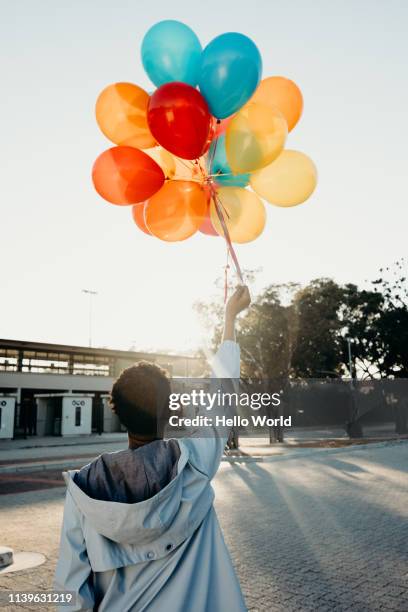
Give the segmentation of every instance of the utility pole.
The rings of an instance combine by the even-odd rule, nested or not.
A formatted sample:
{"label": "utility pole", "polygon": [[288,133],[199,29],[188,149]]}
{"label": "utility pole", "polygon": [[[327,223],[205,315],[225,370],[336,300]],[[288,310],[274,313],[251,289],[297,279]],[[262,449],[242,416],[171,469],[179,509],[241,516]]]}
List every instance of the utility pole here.
{"label": "utility pole", "polygon": [[82,289],[82,293],[87,294],[89,297],[89,347],[92,347],[92,326],[93,306],[93,297],[99,294],[97,293],[99,292],[89,289]]}
{"label": "utility pole", "polygon": [[350,372],[351,386],[353,383],[353,372],[354,372],[352,360],[351,340],[350,336],[345,339],[347,340],[348,350],[349,371]]}
{"label": "utility pole", "polygon": [[351,409],[351,413],[347,431],[350,438],[360,438],[363,436],[363,432],[361,424],[358,420],[358,408],[356,402],[355,391],[354,384],[355,368],[353,364],[351,344],[351,338],[347,337],[346,339],[348,347],[348,357],[350,376],[350,389]]}

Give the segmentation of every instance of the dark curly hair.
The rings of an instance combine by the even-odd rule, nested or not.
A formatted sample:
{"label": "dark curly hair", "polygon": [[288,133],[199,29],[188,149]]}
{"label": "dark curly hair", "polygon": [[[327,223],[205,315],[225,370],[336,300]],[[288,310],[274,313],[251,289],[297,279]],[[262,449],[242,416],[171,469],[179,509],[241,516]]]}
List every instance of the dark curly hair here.
{"label": "dark curly hair", "polygon": [[171,392],[170,382],[167,372],[157,365],[146,361],[142,361],[122,371],[122,372],[113,385],[110,397],[110,404],[112,409],[117,415],[122,425],[132,434],[141,436],[146,438],[159,439],[163,437],[163,430],[169,415],[169,396]]}

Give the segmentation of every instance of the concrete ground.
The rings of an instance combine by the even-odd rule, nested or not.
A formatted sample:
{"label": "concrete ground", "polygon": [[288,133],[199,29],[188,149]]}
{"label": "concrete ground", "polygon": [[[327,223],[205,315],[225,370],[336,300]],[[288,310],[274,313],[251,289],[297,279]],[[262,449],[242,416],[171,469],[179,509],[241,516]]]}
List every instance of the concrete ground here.
{"label": "concrete ground", "polygon": [[[217,511],[250,610],[270,612],[319,612],[332,611],[373,612],[379,610],[407,612],[408,608],[408,442],[401,441],[338,449],[299,449],[258,462],[235,461],[223,463],[214,481]],[[64,491],[57,481],[53,488],[0,496],[1,542],[19,551],[37,551],[46,555],[47,561],[43,566],[23,572],[0,575],[0,590],[38,590],[50,588],[57,555]],[[17,609],[49,610],[53,607],[33,606],[1,608],[12,612]]]}
{"label": "concrete ground", "polygon": [[[89,436],[63,437],[41,437],[33,436],[26,439],[0,440],[0,474],[36,471],[40,469],[60,470],[82,466],[103,452],[111,452],[123,449],[127,444],[127,433],[105,433],[100,436],[95,434]],[[336,446],[346,445],[351,443],[343,428],[315,427],[286,429],[283,444],[277,443],[271,445],[268,439],[259,437],[253,438],[240,437],[240,453],[250,457],[261,457],[274,456],[293,448],[311,446],[315,447]],[[407,436],[396,436],[394,423],[371,427],[366,429],[366,436],[361,442],[368,441],[372,442],[398,438],[402,439]],[[0,479],[0,495],[1,493],[1,477]]]}

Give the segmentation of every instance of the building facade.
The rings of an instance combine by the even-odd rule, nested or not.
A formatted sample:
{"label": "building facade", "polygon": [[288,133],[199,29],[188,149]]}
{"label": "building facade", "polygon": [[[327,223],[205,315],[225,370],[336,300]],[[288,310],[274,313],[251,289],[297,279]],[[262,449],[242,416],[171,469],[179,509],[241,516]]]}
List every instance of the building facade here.
{"label": "building facade", "polygon": [[[181,377],[186,378],[202,376],[205,370],[205,364],[202,359],[188,356],[63,345],[2,339],[0,343],[0,437],[10,437],[10,420],[14,423],[13,436],[28,435],[63,435],[64,427],[60,427],[58,420],[65,414],[68,421],[79,422],[78,433],[85,433],[83,423],[89,423],[91,432],[120,431],[120,425],[110,411],[108,405],[108,395],[115,379],[123,369],[141,360],[145,360],[156,363],[167,370],[171,377]],[[69,413],[69,405],[76,411],[74,416]]]}

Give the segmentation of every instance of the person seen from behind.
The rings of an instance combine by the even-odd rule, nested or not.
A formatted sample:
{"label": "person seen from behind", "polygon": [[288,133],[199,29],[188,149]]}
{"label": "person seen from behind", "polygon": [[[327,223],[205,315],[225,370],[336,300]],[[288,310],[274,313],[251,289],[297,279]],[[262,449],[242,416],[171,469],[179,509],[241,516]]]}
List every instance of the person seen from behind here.
{"label": "person seen from behind", "polygon": [[[169,406],[170,382],[165,372],[155,364],[142,362],[123,371],[112,387],[111,404],[121,423],[127,428],[129,445],[127,450],[103,454],[81,469],[63,473],[67,488],[58,562],[55,575],[55,589],[74,592],[75,606],[62,606],[60,610],[111,612],[230,612],[239,612],[247,610],[239,584],[213,507],[214,495],[211,482],[219,467],[227,437],[188,437],[180,439],[164,439],[158,424],[157,406]],[[240,379],[240,351],[235,339],[236,316],[251,304],[248,287],[240,286],[226,304],[223,340],[213,360],[213,378]]]}

